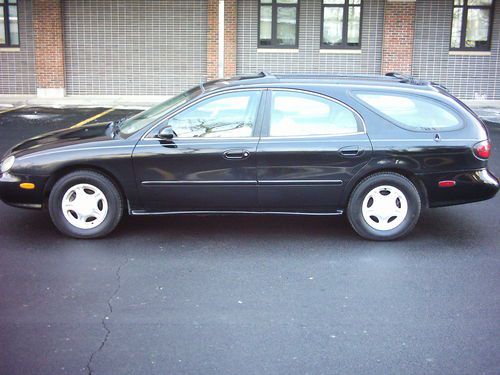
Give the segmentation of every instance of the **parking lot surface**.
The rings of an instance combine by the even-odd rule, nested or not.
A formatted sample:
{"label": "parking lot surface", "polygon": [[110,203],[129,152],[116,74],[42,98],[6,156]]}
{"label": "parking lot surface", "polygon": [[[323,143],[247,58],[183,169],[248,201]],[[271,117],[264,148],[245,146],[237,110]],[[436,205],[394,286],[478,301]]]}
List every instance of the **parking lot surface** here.
{"label": "parking lot surface", "polygon": [[[126,217],[113,234],[102,240],[72,240],[58,233],[46,213],[12,208],[0,203],[0,374],[357,374],[500,374],[500,195],[486,202],[424,211],[416,229],[404,240],[382,243],[360,240],[343,217],[257,217],[249,216],[197,217]],[[0,154],[24,138],[55,129],[71,126],[106,111],[106,109],[23,109],[0,114]],[[500,126],[492,125],[489,129],[494,146],[490,170],[500,176]],[[129,115],[133,112],[114,110],[94,121],[108,121]]]}

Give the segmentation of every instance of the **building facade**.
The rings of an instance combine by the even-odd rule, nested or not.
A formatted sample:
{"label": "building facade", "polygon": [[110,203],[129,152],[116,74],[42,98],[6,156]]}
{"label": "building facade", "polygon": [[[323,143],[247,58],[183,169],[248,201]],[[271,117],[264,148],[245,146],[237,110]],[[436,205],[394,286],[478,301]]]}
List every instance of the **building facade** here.
{"label": "building facade", "polygon": [[83,95],[172,95],[208,79],[262,71],[382,74],[395,71],[438,82],[449,88],[452,93],[463,99],[500,99],[500,3],[497,7],[494,0],[84,0],[0,0],[0,94],[36,94],[42,96]]}

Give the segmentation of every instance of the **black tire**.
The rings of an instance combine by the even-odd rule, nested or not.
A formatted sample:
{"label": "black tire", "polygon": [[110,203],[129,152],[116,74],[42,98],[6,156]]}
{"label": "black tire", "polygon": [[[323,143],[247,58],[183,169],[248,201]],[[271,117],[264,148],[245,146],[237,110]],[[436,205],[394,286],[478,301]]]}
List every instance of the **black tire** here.
{"label": "black tire", "polygon": [[[108,178],[102,174],[94,171],[86,170],[80,170],[68,174],[62,177],[56,182],[51,191],[49,197],[48,206],[51,219],[60,232],[68,236],[81,239],[100,238],[105,236],[115,229],[121,219],[123,212],[123,198],[115,184]],[[64,215],[62,207],[63,197],[70,188],[79,184],[89,184],[99,189],[105,196],[107,203],[107,213],[102,222],[93,228],[87,229],[78,228],[69,222]]]}
{"label": "black tire", "polygon": [[[347,211],[349,221],[354,230],[362,237],[366,239],[379,241],[392,240],[403,237],[412,231],[418,221],[421,210],[421,199],[418,191],[414,184],[407,178],[399,174],[390,172],[380,172],[367,177],[358,184],[353,191],[349,200]],[[401,223],[396,228],[385,230],[380,230],[372,227],[365,219],[362,212],[362,207],[365,197],[375,188],[386,185],[391,186],[400,190],[406,199],[408,208],[406,215]]]}

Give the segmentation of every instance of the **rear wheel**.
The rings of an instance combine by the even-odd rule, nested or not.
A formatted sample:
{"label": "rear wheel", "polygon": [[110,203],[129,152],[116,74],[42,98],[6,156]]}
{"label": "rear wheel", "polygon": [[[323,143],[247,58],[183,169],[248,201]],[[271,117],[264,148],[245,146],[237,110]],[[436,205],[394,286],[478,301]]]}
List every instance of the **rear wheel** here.
{"label": "rear wheel", "polygon": [[349,201],[347,210],[349,221],[356,232],[364,238],[372,240],[391,240],[405,236],[413,229],[419,219],[421,208],[421,201],[420,196],[414,184],[408,179],[400,174],[389,172],[382,172],[370,176],[361,181],[354,190]]}
{"label": "rear wheel", "polygon": [[123,201],[120,193],[112,181],[100,173],[82,170],[68,174],[57,181],[52,190],[49,197],[49,210],[51,218],[56,227],[63,233],[74,238],[96,238],[106,236],[117,226],[121,218],[123,210]]}

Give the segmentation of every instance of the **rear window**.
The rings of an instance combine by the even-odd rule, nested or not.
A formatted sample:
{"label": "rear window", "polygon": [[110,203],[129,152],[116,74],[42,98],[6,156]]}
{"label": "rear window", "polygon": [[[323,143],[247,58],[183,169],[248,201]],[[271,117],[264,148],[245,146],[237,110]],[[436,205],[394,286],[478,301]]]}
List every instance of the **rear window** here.
{"label": "rear window", "polygon": [[433,100],[415,96],[405,95],[374,93],[355,93],[355,96],[366,105],[378,113],[396,124],[411,130],[426,131],[451,130],[460,128],[462,124],[461,118],[451,109]]}

